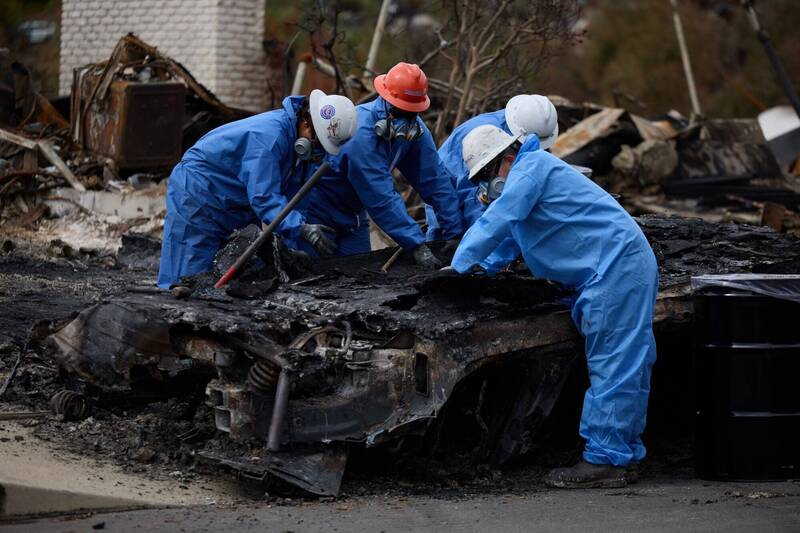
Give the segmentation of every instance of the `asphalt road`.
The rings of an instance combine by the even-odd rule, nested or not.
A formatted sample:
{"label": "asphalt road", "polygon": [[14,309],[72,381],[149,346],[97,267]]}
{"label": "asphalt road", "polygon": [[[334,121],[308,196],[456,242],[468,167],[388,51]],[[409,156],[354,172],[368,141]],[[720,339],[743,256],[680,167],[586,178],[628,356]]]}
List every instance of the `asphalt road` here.
{"label": "asphalt road", "polygon": [[181,531],[269,531],[273,532],[354,531],[482,531],[523,532],[546,531],[729,532],[745,531],[800,532],[800,482],[768,483],[714,483],[697,480],[663,480],[642,482],[626,489],[578,491],[559,491],[540,489],[515,494],[439,499],[428,496],[391,497],[377,496],[349,498],[325,502],[303,501],[280,505],[265,503],[228,507],[212,506],[118,512],[76,517],[55,517],[0,526],[4,533],[28,531],[47,532],[76,532],[102,530],[117,532],[132,531],[166,532]]}

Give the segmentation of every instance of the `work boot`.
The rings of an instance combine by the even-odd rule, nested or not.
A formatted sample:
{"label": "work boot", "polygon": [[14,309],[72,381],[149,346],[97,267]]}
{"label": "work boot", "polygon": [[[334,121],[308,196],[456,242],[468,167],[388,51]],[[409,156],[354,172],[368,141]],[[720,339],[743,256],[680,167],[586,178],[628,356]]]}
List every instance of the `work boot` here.
{"label": "work boot", "polygon": [[625,472],[625,477],[627,484],[633,484],[638,482],[640,476],[641,470],[641,466],[639,462],[632,462],[626,467]]}
{"label": "work boot", "polygon": [[[572,467],[552,469],[543,480],[548,487],[572,489],[579,488],[618,488],[625,487],[629,482],[633,484],[636,480],[628,475],[626,468],[605,464],[593,464],[585,461],[581,461]],[[634,477],[638,479],[638,474]]]}

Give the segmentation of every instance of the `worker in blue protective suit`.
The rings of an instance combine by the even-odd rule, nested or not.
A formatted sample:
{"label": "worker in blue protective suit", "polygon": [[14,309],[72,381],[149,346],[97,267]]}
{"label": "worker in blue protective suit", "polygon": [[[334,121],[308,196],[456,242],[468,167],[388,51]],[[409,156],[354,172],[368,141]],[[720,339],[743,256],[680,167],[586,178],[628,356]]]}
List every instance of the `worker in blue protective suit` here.
{"label": "worker in blue protective suit", "polygon": [[[526,138],[533,136],[538,137],[542,149],[547,150],[552,146],[558,135],[557,109],[547,97],[540,95],[523,95],[512,96],[504,109],[479,115],[468,120],[456,127],[438,150],[441,159],[453,178],[465,229],[470,227],[482,214],[488,204],[481,200],[478,188],[468,178],[469,173],[462,156],[462,144],[464,139],[472,130],[482,125],[493,125],[512,135],[520,135]],[[441,230],[432,207],[425,205],[427,229],[426,240],[431,241],[444,239]]]}
{"label": "worker in blue protective suit", "polygon": [[410,251],[418,264],[432,268],[439,267],[438,260],[424,243],[424,236],[419,226],[409,215],[402,199],[394,188],[392,170],[396,167],[439,216],[446,239],[460,237],[463,231],[457,200],[451,178],[439,159],[431,133],[417,114],[428,108],[430,101],[427,95],[427,78],[418,66],[400,62],[385,75],[377,76],[374,84],[379,97],[370,102],[357,106],[358,126],[353,139],[343,147],[339,155],[327,158],[333,168],[331,174],[324,177],[310,194],[304,213],[308,221],[335,228],[337,253],[343,255],[366,252],[370,250],[368,213],[372,220],[400,246]]}
{"label": "worker in blue protective suit", "polygon": [[579,432],[586,442],[582,461],[573,467],[557,469],[547,474],[546,483],[558,487],[617,487],[635,481],[633,466],[645,457],[645,447],[640,438],[645,426],[651,370],[656,357],[656,348],[652,328],[653,310],[658,288],[658,271],[654,254],[637,224],[613,198],[593,182],[547,151],[533,149],[536,143],[519,144],[513,137],[492,125],[474,129],[464,141],[464,155],[472,180],[502,191],[464,236],[452,261],[452,268],[459,273],[468,273],[488,257],[509,236],[517,243],[529,268],[535,276],[557,281],[574,290],[577,297],[572,307],[572,319],[585,339],[585,348],[591,385],[585,396]]}
{"label": "worker in blue protective suit", "polygon": [[[313,91],[309,97],[291,96],[284,99],[282,108],[224,125],[208,133],[185,153],[181,161],[173,170],[168,182],[167,205],[158,280],[158,286],[165,289],[179,282],[181,277],[206,271],[211,268],[215,254],[234,230],[255,223],[268,223],[282,210],[310,174],[311,167],[326,153],[338,153],[340,147],[355,132],[355,110],[351,101],[343,96],[325,94],[321,91]],[[333,230],[307,221],[300,211],[292,210],[279,226],[278,232],[290,247],[298,247],[301,242],[307,243],[322,253],[333,251],[333,244],[329,236]]]}

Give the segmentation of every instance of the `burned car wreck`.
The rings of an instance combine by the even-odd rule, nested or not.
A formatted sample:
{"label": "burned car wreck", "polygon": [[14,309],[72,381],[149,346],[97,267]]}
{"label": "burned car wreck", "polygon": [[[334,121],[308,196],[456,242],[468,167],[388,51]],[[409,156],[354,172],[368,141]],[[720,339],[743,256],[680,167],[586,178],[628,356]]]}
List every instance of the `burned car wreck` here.
{"label": "burned car wreck", "polygon": [[[172,293],[145,288],[89,307],[51,337],[54,360],[75,379],[75,389],[100,402],[115,396],[161,397],[204,388],[206,402],[212,409],[217,435],[198,439],[197,455],[258,480],[278,479],[317,495],[337,495],[351,446],[410,446],[423,440],[434,447],[442,434],[455,396],[468,399],[470,423],[476,429],[468,446],[483,460],[500,466],[529,449],[554,405],[572,368],[582,360],[582,340],[572,324],[567,304],[570,294],[560,286],[531,277],[523,267],[490,278],[485,276],[444,277],[421,270],[404,257],[383,271],[394,249],[303,264],[275,240],[228,290],[211,289],[209,282],[256,233],[243,231],[218,257],[216,271]],[[762,228],[714,225],[676,218],[643,217],[639,221],[657,255],[661,272],[661,289],[656,310],[656,330],[664,324],[686,326],[692,321],[689,278],[693,274],[738,271],[790,272],[800,263],[797,240]]]}

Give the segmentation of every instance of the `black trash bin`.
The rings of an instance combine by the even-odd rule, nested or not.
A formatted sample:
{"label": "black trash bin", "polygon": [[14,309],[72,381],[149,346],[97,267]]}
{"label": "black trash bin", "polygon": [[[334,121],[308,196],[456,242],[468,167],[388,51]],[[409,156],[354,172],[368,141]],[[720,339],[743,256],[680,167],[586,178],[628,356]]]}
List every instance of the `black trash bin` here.
{"label": "black trash bin", "polygon": [[693,278],[695,318],[695,345],[693,361],[694,396],[696,404],[695,423],[695,462],[698,476],[709,479],[744,480],[772,480],[800,478],[800,276],[739,274],[733,275],[700,276]]}

